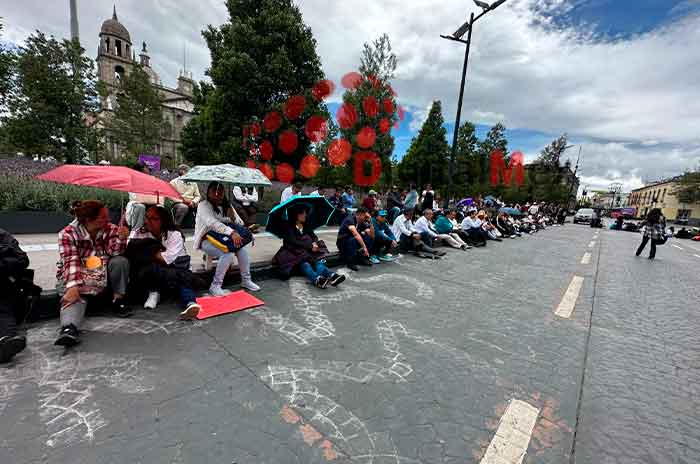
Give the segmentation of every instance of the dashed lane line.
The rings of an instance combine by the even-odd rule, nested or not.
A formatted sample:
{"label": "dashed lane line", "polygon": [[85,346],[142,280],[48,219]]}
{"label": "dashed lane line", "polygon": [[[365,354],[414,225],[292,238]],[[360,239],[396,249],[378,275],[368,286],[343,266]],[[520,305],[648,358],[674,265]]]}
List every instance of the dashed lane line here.
{"label": "dashed lane line", "polygon": [[592,256],[591,253],[587,252],[583,255],[581,262],[581,264],[587,265],[585,264],[590,264]]}
{"label": "dashed lane line", "polygon": [[568,288],[555,312],[555,315],[562,318],[570,318],[573,312],[583,284],[584,278],[580,276],[574,276],[571,281]]}
{"label": "dashed lane line", "polygon": [[501,420],[494,436],[480,462],[482,464],[518,464],[522,463],[528,448],[532,433],[539,415],[539,409],[523,401],[513,399],[509,404]]}
{"label": "dashed lane line", "polygon": [[683,248],[677,245],[673,244],[672,246],[680,250],[683,250]]}
{"label": "dashed lane line", "polygon": [[593,248],[595,246],[596,242],[595,240],[594,240],[590,242],[588,246],[589,248]]}
{"label": "dashed lane line", "polygon": [[694,254],[694,257],[699,258],[700,258],[700,255],[696,254]]}

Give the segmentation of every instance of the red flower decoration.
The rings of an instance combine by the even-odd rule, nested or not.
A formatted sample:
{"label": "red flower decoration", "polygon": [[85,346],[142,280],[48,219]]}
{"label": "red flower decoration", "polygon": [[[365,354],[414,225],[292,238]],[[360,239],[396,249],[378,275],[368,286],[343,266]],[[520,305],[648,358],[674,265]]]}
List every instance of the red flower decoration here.
{"label": "red flower decoration", "polygon": [[278,112],[274,111],[269,113],[265,117],[263,121],[263,126],[266,132],[273,133],[277,131],[280,127],[282,123],[282,117]]}
{"label": "red flower decoration", "polygon": [[295,173],[294,169],[290,164],[286,163],[281,164],[277,165],[276,170],[277,179],[281,182],[286,183],[291,183],[294,179]]}
{"label": "red flower decoration", "polygon": [[356,89],[361,84],[362,80],[362,76],[357,72],[350,72],[343,76],[341,82],[344,87],[350,89]]}
{"label": "red flower decoration", "polygon": [[344,139],[337,139],[332,142],[329,146],[327,152],[327,156],[329,163],[333,166],[339,166],[344,165],[350,158],[352,150],[352,146],[350,142]]}
{"label": "red flower decoration", "polygon": [[356,136],[356,142],[359,147],[365,149],[371,148],[375,144],[376,138],[376,133],[374,129],[370,127],[365,127],[360,130]]}
{"label": "red flower decoration", "polygon": [[253,169],[257,168],[256,167],[256,165],[255,161],[251,160],[247,160],[246,163],[247,167]]}
{"label": "red flower decoration", "polygon": [[[357,152],[354,157],[354,179],[356,184],[362,186],[371,186],[376,184],[379,180],[381,176],[381,170],[382,166],[381,161],[377,154],[373,152]],[[369,171],[366,171],[366,167],[368,167]]]}
{"label": "red flower decoration", "polygon": [[251,124],[249,129],[250,131],[249,133],[251,137],[255,138],[259,136],[261,131],[261,129],[259,123],[255,122]]}
{"label": "red flower decoration", "polygon": [[288,120],[295,120],[299,118],[302,114],[306,106],[306,101],[304,96],[300,95],[296,95],[289,98],[284,106],[284,113]]}
{"label": "red flower decoration", "polygon": [[[380,120],[379,124],[379,128],[381,133],[384,134],[388,133],[391,129],[391,123],[389,119],[384,118]],[[261,146],[261,150],[262,152],[262,148]]]}
{"label": "red flower decoration", "polygon": [[258,169],[270,180],[272,180],[274,176],[274,172],[272,166],[268,163],[264,163],[260,165]]}
{"label": "red flower decoration", "polygon": [[301,175],[307,178],[315,177],[318,172],[320,168],[320,162],[316,156],[309,154],[303,158],[300,167],[300,171]]}
{"label": "red flower decoration", "polygon": [[298,137],[296,133],[292,130],[287,130],[280,135],[278,144],[279,148],[284,154],[291,155],[297,149],[298,145]]}
{"label": "red flower decoration", "polygon": [[400,122],[397,120],[394,125],[394,129],[398,130],[400,127]]}
{"label": "red flower decoration", "polygon": [[337,110],[336,116],[340,128],[345,129],[350,129],[354,127],[358,119],[358,115],[356,110],[354,106],[350,103],[345,103]]}
{"label": "red flower decoration", "polygon": [[369,96],[363,99],[363,109],[366,116],[370,118],[375,118],[379,111],[378,103],[375,97]]}
{"label": "red flower decoration", "polygon": [[312,96],[318,101],[323,100],[329,96],[334,92],[335,88],[335,84],[330,80],[321,80],[315,84],[312,90]]}
{"label": "red flower decoration", "polygon": [[388,98],[385,98],[383,102],[384,112],[391,116],[392,115],[394,114],[395,108],[392,99]]}
{"label": "red flower decoration", "polygon": [[404,109],[400,106],[399,105],[398,112],[399,120],[402,121],[404,120],[405,114]]}
{"label": "red flower decoration", "polygon": [[262,142],[259,148],[259,151],[262,158],[263,159],[268,161],[272,159],[274,152],[274,148],[271,142],[266,140],[266,141]]}
{"label": "red flower decoration", "polygon": [[323,117],[319,116],[313,116],[308,119],[305,128],[305,133],[307,137],[311,142],[316,143],[320,142],[326,138],[327,132],[327,125],[326,121]]}
{"label": "red flower decoration", "polygon": [[368,74],[367,79],[374,88],[379,88],[381,82],[376,76],[372,75],[369,75]]}

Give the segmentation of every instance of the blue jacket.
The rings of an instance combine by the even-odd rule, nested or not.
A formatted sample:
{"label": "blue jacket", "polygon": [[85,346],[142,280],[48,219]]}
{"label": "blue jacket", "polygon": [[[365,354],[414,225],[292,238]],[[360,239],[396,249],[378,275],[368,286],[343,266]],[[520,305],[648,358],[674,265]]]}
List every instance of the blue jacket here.
{"label": "blue jacket", "polygon": [[381,224],[375,219],[377,218],[372,218],[373,225],[375,230],[375,240],[379,239],[387,241],[395,241],[396,239],[387,220]]}
{"label": "blue jacket", "polygon": [[355,201],[354,196],[343,193],[342,196],[343,207],[346,208],[353,208],[354,203]]}

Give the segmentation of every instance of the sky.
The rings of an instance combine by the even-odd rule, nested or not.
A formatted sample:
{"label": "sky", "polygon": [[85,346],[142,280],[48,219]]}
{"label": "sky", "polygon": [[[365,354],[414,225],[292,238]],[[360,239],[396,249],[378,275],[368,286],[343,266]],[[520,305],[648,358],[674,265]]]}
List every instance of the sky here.
{"label": "sky", "polygon": [[[700,166],[700,52],[700,0],[511,0],[483,17],[475,24],[462,117],[474,123],[481,138],[496,121],[506,124],[510,150],[521,150],[529,161],[535,158],[541,149],[564,131],[574,146],[565,155],[575,161],[581,147],[580,176],[589,189],[605,189],[610,183],[621,182],[627,191],[646,182],[673,176]],[[362,44],[388,32],[398,59],[397,77],[392,83],[408,115],[396,133],[396,157],[402,157],[424,120],[433,100],[441,100],[450,143],[453,131],[464,52],[462,45],[439,38],[454,31],[478,8],[469,0],[330,0],[298,0],[306,24],[312,28],[327,77],[338,83],[343,75],[358,68]],[[152,64],[166,85],[174,86],[183,64],[183,51],[187,49],[187,67],[197,80],[204,78],[211,59],[200,32],[209,24],[220,25],[229,17],[223,0],[78,0],[81,40],[91,56],[96,53],[101,22],[111,17],[113,3],[136,45],[148,41]],[[68,0],[25,0],[3,4],[4,42],[20,44],[35,28],[62,38],[69,35]],[[339,92],[330,101],[339,101]]]}

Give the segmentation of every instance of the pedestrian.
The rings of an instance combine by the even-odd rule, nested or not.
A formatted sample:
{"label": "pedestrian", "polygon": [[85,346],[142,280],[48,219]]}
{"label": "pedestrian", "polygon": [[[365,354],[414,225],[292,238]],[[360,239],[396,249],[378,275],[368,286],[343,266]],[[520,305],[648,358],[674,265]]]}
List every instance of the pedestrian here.
{"label": "pedestrian", "polygon": [[651,242],[651,246],[649,258],[653,260],[656,254],[656,246],[665,239],[665,229],[666,227],[665,220],[659,208],[655,208],[650,211],[645,220],[641,225],[644,226],[643,237],[642,241],[636,252],[636,256],[640,256],[647,244],[647,243]]}
{"label": "pedestrian", "polygon": [[421,213],[427,209],[433,209],[434,207],[435,193],[433,189],[431,184],[426,184],[425,188],[421,196]]}
{"label": "pedestrian", "polygon": [[189,171],[189,166],[185,164],[181,164],[178,168],[178,173],[179,177],[173,179],[170,183],[178,192],[182,196],[182,201],[178,201],[174,203],[173,208],[174,223],[180,228],[184,220],[188,213],[196,214],[196,210],[197,204],[201,201],[201,197],[197,183],[182,180],[182,177],[186,175]]}

